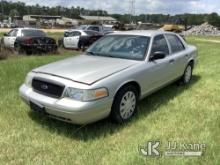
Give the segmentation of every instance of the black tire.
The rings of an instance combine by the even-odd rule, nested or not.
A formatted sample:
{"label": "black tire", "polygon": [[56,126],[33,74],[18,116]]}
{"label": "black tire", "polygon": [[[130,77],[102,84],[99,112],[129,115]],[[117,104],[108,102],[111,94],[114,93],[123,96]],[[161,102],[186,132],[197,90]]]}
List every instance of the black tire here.
{"label": "black tire", "polygon": [[29,56],[30,55],[32,55],[33,51],[31,50],[26,50],[26,54]]}
{"label": "black tire", "polygon": [[[114,122],[119,123],[123,123],[129,121],[137,111],[138,92],[138,91],[135,87],[131,85],[128,85],[119,90],[114,99],[111,111],[111,118]],[[132,99],[131,100],[135,99],[135,105],[133,105],[133,101],[130,101],[131,106],[126,107],[127,105],[126,106],[123,102],[124,99],[125,101],[125,96],[130,92],[131,92],[130,95],[131,95]],[[126,116],[125,113],[128,114],[128,113],[130,114]],[[129,104],[129,103],[130,98],[127,103]],[[124,106],[125,108],[121,108]],[[132,97],[133,95],[135,98]],[[132,108],[132,109],[129,108],[133,107]],[[124,117],[123,115],[124,112]],[[124,109],[128,109],[126,110]]]}
{"label": "black tire", "polygon": [[1,51],[4,47],[5,49],[4,41],[3,37],[2,39],[1,37],[1,44],[0,42],[1,46]]}
{"label": "black tire", "polygon": [[63,39],[59,39],[58,42],[58,47],[64,48]]}
{"label": "black tire", "polygon": [[15,43],[14,49],[16,53],[16,54],[20,55],[20,54],[24,53],[24,52],[19,44]]}
{"label": "black tire", "polygon": [[59,47],[55,46],[53,47],[51,52],[53,53],[57,53],[58,52],[58,48]]}
{"label": "black tire", "polygon": [[79,42],[78,46],[78,50],[85,51],[86,49],[85,42],[81,41],[82,42]]}
{"label": "black tire", "polygon": [[79,42],[78,46],[78,50],[81,50],[82,48],[82,46],[80,42]]}
{"label": "black tire", "polygon": [[63,44],[63,48],[66,49],[67,49],[64,43]]}
{"label": "black tire", "polygon": [[193,67],[193,63],[190,62],[187,66],[185,70],[183,75],[180,80],[180,85],[184,85],[189,84],[192,78]]}

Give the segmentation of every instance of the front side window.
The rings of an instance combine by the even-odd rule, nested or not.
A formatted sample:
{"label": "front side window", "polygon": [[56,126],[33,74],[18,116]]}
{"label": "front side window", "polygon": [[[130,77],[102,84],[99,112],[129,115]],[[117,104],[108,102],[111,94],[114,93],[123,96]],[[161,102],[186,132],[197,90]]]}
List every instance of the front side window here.
{"label": "front side window", "polygon": [[93,44],[87,51],[88,54],[93,55],[108,57],[119,58],[137,60],[144,60],[145,58],[146,52],[147,52],[150,40],[150,37],[143,36],[129,35],[110,35],[105,37],[104,37]]}
{"label": "front side window", "polygon": [[64,32],[64,37],[69,37],[70,32],[66,32],[68,31]]}
{"label": "front side window", "polygon": [[73,32],[68,33],[67,37],[72,37],[81,36],[81,33],[77,31],[73,31]]}
{"label": "front side window", "polygon": [[93,26],[90,27],[86,30],[91,30],[99,32],[100,31],[99,27]]}
{"label": "front side window", "polygon": [[156,52],[162,52],[166,54],[167,55],[169,54],[169,50],[165,37],[163,35],[159,35],[155,37],[153,42],[152,47],[151,55],[152,55]]}
{"label": "front side window", "polygon": [[176,35],[168,34],[166,35],[168,42],[169,42],[171,47],[172,53],[176,53],[181,51],[185,49],[185,48],[182,42]]}
{"label": "front side window", "polygon": [[8,36],[12,37],[16,37],[17,35],[18,30],[11,30],[8,34]]}

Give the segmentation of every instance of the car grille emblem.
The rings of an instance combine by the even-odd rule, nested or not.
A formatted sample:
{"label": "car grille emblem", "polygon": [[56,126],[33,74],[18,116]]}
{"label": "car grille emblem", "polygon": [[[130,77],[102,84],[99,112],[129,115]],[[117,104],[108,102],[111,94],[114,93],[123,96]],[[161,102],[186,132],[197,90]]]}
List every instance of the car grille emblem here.
{"label": "car grille emblem", "polygon": [[48,85],[44,84],[42,84],[41,87],[41,89],[46,90],[48,89]]}

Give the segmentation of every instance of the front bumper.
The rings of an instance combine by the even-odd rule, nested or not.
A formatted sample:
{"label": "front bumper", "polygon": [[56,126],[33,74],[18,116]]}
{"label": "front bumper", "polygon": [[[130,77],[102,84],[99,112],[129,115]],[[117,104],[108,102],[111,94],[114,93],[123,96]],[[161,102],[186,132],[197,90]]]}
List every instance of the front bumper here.
{"label": "front bumper", "polygon": [[56,44],[40,44],[42,45],[38,44],[40,45],[25,44],[21,44],[21,48],[24,50],[34,51],[38,51],[47,52],[56,51],[58,47]]}
{"label": "front bumper", "polygon": [[113,100],[113,99],[108,98],[104,98],[96,101],[88,102],[84,102],[73,100],[69,98],[62,98],[58,99],[49,97],[35,92],[29,87],[24,84],[19,88],[19,93],[22,99],[28,104],[30,104],[30,102],[33,102],[44,107],[47,115],[50,117],[67,122],[73,123],[76,124],[86,124],[94,122],[107,117],[110,113]]}

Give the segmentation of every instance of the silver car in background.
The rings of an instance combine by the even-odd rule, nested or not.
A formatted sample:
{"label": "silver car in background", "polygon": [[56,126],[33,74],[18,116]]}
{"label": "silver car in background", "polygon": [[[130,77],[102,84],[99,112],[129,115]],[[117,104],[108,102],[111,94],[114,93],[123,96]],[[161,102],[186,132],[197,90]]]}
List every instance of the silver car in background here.
{"label": "silver car in background", "polygon": [[179,81],[183,84],[189,83],[191,79],[193,70],[196,64],[197,48],[188,44],[178,35],[174,33],[161,31],[130,31],[128,32],[119,32],[107,35],[96,42],[83,54],[79,56],[69,58],[40,67],[33,70],[27,75],[25,83],[20,88],[20,95],[26,103],[30,105],[31,109],[56,119],[77,124],[87,124],[110,116],[115,121],[119,123],[127,122],[133,116],[137,110],[137,102],[150,94],[175,81]]}

